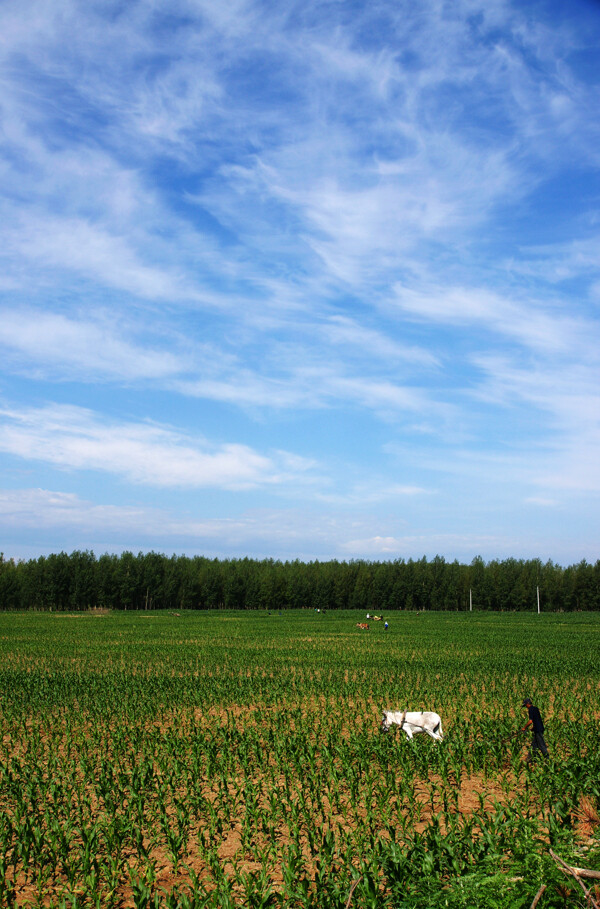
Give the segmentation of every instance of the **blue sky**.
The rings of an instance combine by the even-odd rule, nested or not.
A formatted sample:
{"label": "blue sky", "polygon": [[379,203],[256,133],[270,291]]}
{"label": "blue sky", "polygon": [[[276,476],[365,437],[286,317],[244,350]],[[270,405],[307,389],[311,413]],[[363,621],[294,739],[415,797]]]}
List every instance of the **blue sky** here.
{"label": "blue sky", "polygon": [[566,564],[600,558],[600,3],[404,0],[285,2],[8,0],[0,10],[0,548],[15,559],[86,548],[289,559],[534,557]]}

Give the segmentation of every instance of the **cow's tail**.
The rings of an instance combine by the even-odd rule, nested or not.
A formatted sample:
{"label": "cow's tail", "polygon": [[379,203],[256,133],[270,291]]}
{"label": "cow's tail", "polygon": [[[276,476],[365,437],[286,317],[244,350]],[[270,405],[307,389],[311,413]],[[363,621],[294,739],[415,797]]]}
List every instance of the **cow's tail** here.
{"label": "cow's tail", "polygon": [[444,735],[442,727],[441,717],[439,721],[436,725],[434,729],[434,732],[439,735],[442,740],[444,736]]}

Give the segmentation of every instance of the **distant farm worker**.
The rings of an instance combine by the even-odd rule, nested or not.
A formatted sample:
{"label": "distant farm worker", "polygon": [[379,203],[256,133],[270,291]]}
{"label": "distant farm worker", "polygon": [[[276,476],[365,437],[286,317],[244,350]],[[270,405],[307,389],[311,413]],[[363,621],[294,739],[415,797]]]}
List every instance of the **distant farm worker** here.
{"label": "distant farm worker", "polygon": [[531,698],[525,698],[522,703],[522,707],[527,709],[529,719],[521,731],[524,731],[531,726],[533,734],[531,747],[528,758],[528,762],[532,761],[538,751],[546,758],[550,757],[544,738],[544,724],[538,707],[534,706]]}
{"label": "distant farm worker", "polygon": [[385,621],[384,626],[384,631],[387,631],[389,627],[388,623],[389,622]]}

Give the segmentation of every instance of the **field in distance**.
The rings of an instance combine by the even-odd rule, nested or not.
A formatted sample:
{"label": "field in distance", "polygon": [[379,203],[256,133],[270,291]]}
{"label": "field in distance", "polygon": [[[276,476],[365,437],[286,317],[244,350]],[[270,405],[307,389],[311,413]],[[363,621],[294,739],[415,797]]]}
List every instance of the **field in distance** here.
{"label": "field in distance", "polygon": [[[600,870],[600,614],[391,613],[363,630],[364,612],[306,612],[58,613],[0,614],[0,905],[65,907],[305,907],[309,909],[398,909],[402,907],[529,907],[538,895],[538,909],[576,904],[600,898],[600,875],[578,881],[561,871],[551,851],[573,866]],[[383,709],[435,710],[443,717],[444,741],[378,732]],[[551,759],[526,765],[530,734],[513,735],[527,720],[521,701],[530,696],[543,714]]]}

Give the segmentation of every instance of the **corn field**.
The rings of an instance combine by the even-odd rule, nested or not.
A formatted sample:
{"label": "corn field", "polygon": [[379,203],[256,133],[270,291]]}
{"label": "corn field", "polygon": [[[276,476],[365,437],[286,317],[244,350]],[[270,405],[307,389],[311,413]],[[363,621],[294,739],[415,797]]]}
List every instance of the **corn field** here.
{"label": "corn field", "polygon": [[[0,614],[0,905],[8,907],[166,907],[363,909],[385,907],[528,907],[545,884],[537,908],[593,905],[600,891],[566,876],[550,855],[550,849],[572,865],[600,869],[600,615],[591,612],[565,615],[394,613],[387,631],[380,621],[361,631],[364,613],[299,610],[278,612]],[[383,709],[436,710],[442,717],[445,741],[378,732]],[[529,734],[513,735],[528,720],[520,702],[529,695],[543,713],[551,759],[526,763]]]}

